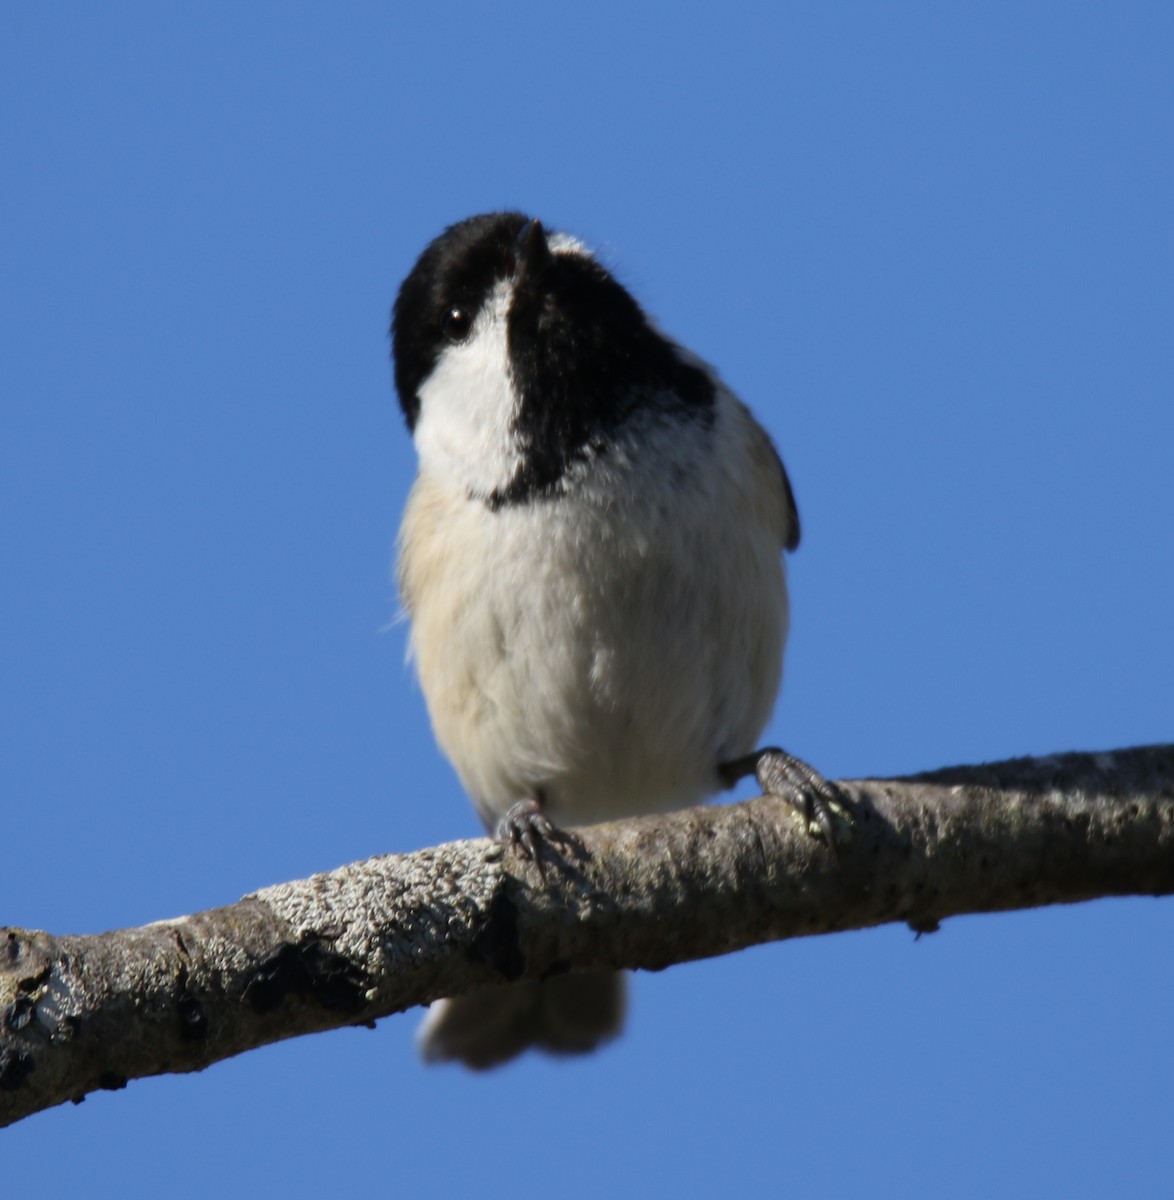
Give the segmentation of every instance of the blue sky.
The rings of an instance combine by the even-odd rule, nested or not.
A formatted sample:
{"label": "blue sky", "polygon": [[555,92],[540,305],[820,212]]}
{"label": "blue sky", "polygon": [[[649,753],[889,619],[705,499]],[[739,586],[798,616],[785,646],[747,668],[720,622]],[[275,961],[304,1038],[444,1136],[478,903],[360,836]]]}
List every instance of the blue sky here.
{"label": "blue sky", "polygon": [[[7,817],[0,922],[77,933],[135,924],[231,901],[260,885],[478,832],[408,673],[388,568],[414,458],[391,389],[386,328],[391,298],[419,251],[448,221],[513,205],[588,239],[668,330],[716,364],[777,438],[803,512],[786,683],[770,736],[834,776],[895,773],[1022,754],[1168,741],[1174,733],[1174,71],[1174,10],[1166,5],[861,4],[548,6],[445,4],[7,6],[0,20],[0,802]],[[528,1061],[486,1077],[418,1066],[410,1039],[417,1014],[262,1050],[188,1078],[152,1080],[33,1118],[5,1133],[5,1189],[134,1196],[311,1195],[352,1187],[412,1195],[768,1192],[881,1196],[1166,1195],[1173,1168],[1174,1054],[1169,1036],[1174,902],[1133,900],[950,922],[917,943],[904,927],[793,942],[637,978],[627,1037],[590,1061]]]}

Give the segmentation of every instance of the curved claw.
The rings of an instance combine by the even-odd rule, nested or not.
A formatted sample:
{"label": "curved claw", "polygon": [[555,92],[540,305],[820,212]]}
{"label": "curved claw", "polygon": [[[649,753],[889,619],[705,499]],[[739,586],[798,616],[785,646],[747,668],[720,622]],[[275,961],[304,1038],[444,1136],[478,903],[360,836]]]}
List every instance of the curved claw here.
{"label": "curved claw", "polygon": [[802,819],[809,832],[821,836],[837,866],[840,862],[836,836],[836,817],[850,825],[850,819],[834,788],[819,772],[803,761],[776,747],[768,747],[718,767],[720,779],[729,787],[742,778],[753,773],[762,792],[786,800]]}
{"label": "curved claw", "polygon": [[810,797],[810,819],[814,820],[819,826],[826,844],[835,862],[839,865],[840,860],[835,838],[833,821],[828,806],[819,797]]}
{"label": "curved claw", "polygon": [[549,843],[570,844],[573,839],[565,832],[552,823],[543,811],[540,800],[532,797],[515,803],[500,820],[496,828],[496,835],[499,840],[506,842],[523,858],[535,864],[543,881],[546,881],[546,869],[542,856],[543,847]]}

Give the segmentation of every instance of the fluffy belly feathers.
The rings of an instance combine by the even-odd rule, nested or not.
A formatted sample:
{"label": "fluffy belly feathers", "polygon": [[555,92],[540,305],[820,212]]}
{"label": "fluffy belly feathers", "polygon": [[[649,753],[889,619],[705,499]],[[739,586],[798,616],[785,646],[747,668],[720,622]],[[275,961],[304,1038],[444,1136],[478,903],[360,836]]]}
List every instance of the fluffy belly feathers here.
{"label": "fluffy belly feathers", "polygon": [[432,479],[421,477],[414,486],[401,532],[400,584],[413,623],[412,650],[437,740],[490,829],[514,802],[539,793],[553,822],[566,825],[692,805],[719,791],[716,764],[752,750],[777,696],[787,621],[787,598],[777,535],[756,520],[753,503],[740,507],[746,520],[730,522],[731,508],[714,497],[697,496],[692,515],[675,506],[569,506],[557,496],[537,505],[495,511]]}

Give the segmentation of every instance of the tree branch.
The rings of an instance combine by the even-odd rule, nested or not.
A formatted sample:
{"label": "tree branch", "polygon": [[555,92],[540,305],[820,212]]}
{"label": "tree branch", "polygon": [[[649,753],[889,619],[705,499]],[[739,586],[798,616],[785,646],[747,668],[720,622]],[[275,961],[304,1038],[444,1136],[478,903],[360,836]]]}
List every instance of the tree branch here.
{"label": "tree branch", "polygon": [[567,968],[658,968],[778,939],[900,922],[931,932],[944,917],[1124,895],[1174,893],[1174,744],[1099,754],[1075,754],[942,770],[910,778],[839,783],[852,819],[837,867],[824,846],[803,831],[786,804],[771,798],[594,826],[543,884],[537,870],[486,838],[373,859],[255,893],[233,905],[133,929],[83,937],[0,929],[0,1125],[135,1077],[192,1070],[271,1041],[375,1019],[431,1000],[507,980],[538,978]]}

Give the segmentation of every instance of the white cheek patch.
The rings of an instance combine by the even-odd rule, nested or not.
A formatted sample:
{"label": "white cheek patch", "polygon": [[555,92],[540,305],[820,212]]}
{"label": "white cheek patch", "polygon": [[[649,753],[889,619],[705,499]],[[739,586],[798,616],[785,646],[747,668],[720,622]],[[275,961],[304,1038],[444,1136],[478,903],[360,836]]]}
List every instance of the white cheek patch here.
{"label": "white cheek patch", "polygon": [[421,405],[414,436],[422,471],[453,478],[476,495],[487,495],[511,483],[522,461],[512,426],[520,403],[512,385],[507,344],[507,319],[511,289],[505,281],[496,288],[478,314],[468,339],[445,349],[427,380],[419,390]]}

